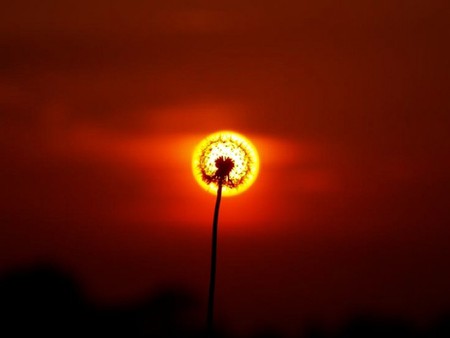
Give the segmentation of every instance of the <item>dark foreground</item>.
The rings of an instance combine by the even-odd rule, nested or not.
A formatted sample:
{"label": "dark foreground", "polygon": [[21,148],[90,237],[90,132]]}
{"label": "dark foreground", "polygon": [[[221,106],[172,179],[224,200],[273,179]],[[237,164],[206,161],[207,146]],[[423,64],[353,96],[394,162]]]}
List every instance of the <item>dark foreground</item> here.
{"label": "dark foreground", "polygon": [[[11,272],[1,277],[0,284],[0,337],[122,337],[126,338],[141,337],[181,337],[185,338],[196,337],[204,337],[203,324],[198,315],[201,306],[192,295],[178,290],[169,290],[163,291],[137,304],[104,308],[96,307],[87,301],[71,278],[52,267],[41,266],[29,269]],[[403,337],[425,338],[450,337],[450,313],[437,318],[429,327],[419,329],[415,325],[397,319],[374,316],[356,316],[335,332],[327,332],[320,327],[312,326],[298,334],[297,338],[350,338],[363,337],[378,338]],[[250,338],[269,338],[284,337],[275,331],[270,331],[262,329]],[[216,338],[234,338],[223,328],[216,332]]]}

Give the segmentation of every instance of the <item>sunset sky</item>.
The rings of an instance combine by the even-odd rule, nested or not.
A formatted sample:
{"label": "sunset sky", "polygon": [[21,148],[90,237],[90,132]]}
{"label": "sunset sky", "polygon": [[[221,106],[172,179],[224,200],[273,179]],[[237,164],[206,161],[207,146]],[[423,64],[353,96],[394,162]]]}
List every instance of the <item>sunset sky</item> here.
{"label": "sunset sky", "polygon": [[216,299],[218,321],[236,332],[250,332],[262,324],[292,333],[312,321],[333,326],[355,313],[366,312],[401,316],[422,324],[450,309],[450,98],[450,4],[447,0],[371,1],[232,1],[18,0],[3,4],[0,19],[0,273],[41,262],[50,262],[71,271],[92,301],[107,304],[137,300],[167,285],[189,288],[206,306],[214,197],[201,189],[191,174],[191,156],[197,143],[212,132],[225,129],[242,133],[257,146],[261,161],[259,178],[247,192],[221,201]]}

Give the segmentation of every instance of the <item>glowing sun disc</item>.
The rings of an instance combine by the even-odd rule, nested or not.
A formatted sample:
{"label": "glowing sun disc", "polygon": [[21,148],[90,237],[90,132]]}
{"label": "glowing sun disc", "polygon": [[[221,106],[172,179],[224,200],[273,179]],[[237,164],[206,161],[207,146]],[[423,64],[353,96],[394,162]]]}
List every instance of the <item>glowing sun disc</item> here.
{"label": "glowing sun disc", "polygon": [[231,170],[224,181],[222,192],[223,196],[231,196],[239,194],[245,191],[253,184],[257,177],[259,170],[259,157],[256,148],[247,138],[240,134],[232,131],[221,131],[209,135],[198,144],[194,151],[192,159],[192,168],[194,176],[199,185],[207,191],[213,194],[217,193],[218,182],[214,179],[217,175],[218,170],[217,161],[220,158],[227,158],[232,160],[233,166]]}

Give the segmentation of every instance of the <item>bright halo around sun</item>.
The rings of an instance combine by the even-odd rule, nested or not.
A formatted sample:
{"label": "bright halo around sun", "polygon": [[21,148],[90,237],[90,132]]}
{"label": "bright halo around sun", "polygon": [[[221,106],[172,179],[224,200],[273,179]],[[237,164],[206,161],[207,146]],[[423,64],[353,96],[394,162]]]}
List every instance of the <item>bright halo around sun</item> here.
{"label": "bright halo around sun", "polygon": [[216,194],[218,185],[222,183],[222,194],[225,196],[231,196],[239,194],[245,191],[253,184],[257,177],[259,170],[259,159],[257,151],[254,145],[246,138],[242,135],[231,131],[219,131],[208,136],[199,143],[195,149],[192,160],[192,168],[194,176],[199,185],[212,194]]}

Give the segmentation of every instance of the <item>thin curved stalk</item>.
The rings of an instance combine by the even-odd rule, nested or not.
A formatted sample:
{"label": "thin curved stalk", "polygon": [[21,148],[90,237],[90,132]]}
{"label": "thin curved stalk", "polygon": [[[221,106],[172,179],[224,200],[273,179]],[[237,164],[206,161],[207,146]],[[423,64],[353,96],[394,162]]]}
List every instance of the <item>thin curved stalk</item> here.
{"label": "thin curved stalk", "polygon": [[207,319],[207,336],[212,338],[214,334],[213,323],[214,301],[215,284],[216,268],[217,244],[218,221],[220,205],[222,193],[222,184],[223,183],[219,182],[218,187],[215,208],[213,221],[212,236],[211,261],[210,277],[209,294],[208,300]]}

